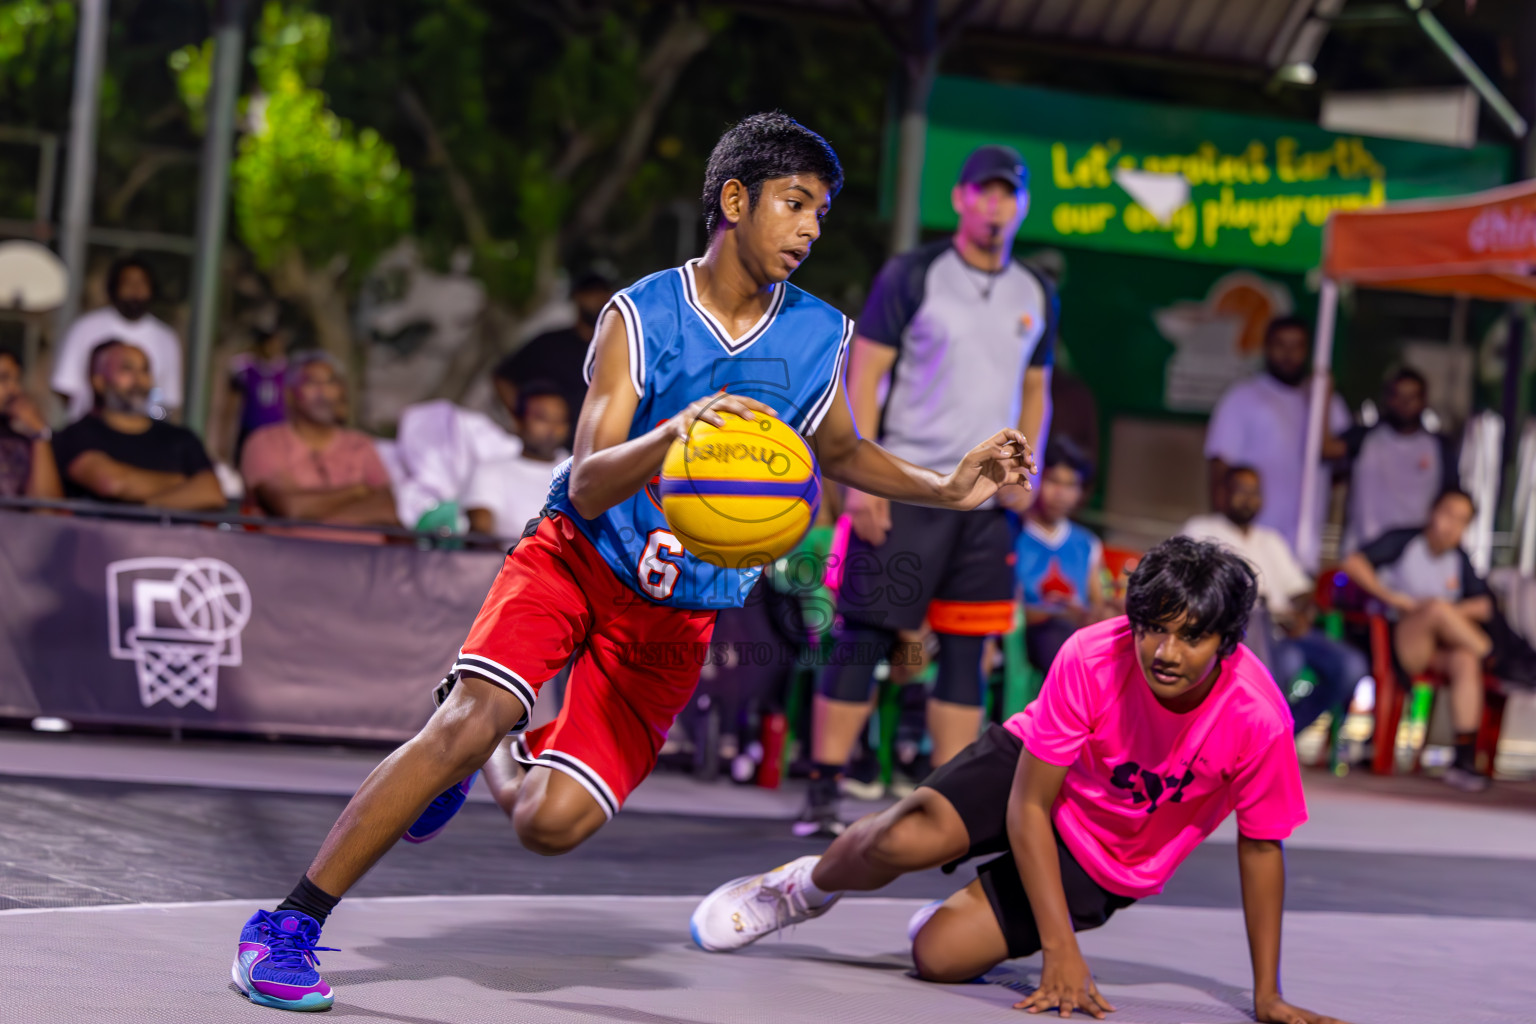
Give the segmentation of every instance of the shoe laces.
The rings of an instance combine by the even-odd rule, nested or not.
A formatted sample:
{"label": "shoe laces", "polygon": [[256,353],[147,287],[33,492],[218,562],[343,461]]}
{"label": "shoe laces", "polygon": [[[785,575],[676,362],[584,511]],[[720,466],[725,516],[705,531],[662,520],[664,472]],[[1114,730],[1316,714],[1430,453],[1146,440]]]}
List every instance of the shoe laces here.
{"label": "shoe laces", "polygon": [[[776,884],[765,882],[760,885],[754,896],[755,909],[765,913],[758,917],[759,922],[765,921],[767,908],[763,904],[770,905],[774,930],[781,932],[786,925],[794,925],[809,915],[810,909],[799,886],[794,885],[787,877],[783,882]],[[784,888],[789,885],[789,892]]]}
{"label": "shoe laces", "polygon": [[276,967],[289,970],[301,970],[305,968],[319,968],[319,958],[315,954],[320,951],[340,951],[334,947],[323,947],[316,945],[320,935],[319,928],[310,920],[298,919],[298,927],[292,931],[284,930],[271,912],[262,912],[266,944],[269,950],[268,963]]}

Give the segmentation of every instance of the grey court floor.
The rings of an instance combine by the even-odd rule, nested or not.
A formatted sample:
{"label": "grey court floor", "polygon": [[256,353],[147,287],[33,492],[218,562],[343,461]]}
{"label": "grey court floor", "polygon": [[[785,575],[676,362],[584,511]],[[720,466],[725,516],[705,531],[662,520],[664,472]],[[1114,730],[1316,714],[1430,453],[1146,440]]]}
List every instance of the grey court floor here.
{"label": "grey court floor", "polygon": [[[936,987],[909,977],[904,928],[914,909],[968,881],[969,873],[911,875],[875,898],[849,899],[824,918],[733,956],[703,954],[688,941],[687,918],[699,894],[721,881],[819,849],[786,833],[796,794],[775,795],[659,777],[594,840],[569,857],[541,860],[518,849],[495,807],[473,802],[437,842],[393,850],[342,905],[325,930],[324,970],[339,994],[333,1016],[397,1022],[727,1022],[1019,1020],[1010,1005],[1038,979],[1038,957],[1007,965],[978,984]],[[73,739],[60,744],[0,734],[0,1023],[286,1020],[246,1002],[231,988],[228,972],[238,926],[255,906],[271,906],[300,874],[371,754]],[[1506,784],[1484,799],[1456,800],[1430,781],[1307,776],[1312,818],[1290,845],[1284,984],[1293,1001],[1358,1024],[1536,1023],[1536,788]],[[1196,850],[1163,895],[1131,908],[1081,942],[1121,1024],[1227,1024],[1247,1020],[1251,984],[1229,831]]]}

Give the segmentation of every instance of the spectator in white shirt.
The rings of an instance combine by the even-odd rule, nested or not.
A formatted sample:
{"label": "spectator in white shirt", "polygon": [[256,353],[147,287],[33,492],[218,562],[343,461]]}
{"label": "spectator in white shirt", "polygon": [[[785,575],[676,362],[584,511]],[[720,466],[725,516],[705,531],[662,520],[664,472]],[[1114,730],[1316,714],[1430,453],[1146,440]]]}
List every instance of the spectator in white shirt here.
{"label": "spectator in white shirt", "polygon": [[[1233,384],[1218,402],[1208,428],[1205,452],[1210,464],[1211,508],[1226,508],[1222,493],[1230,466],[1251,466],[1259,473],[1270,496],[1256,522],[1279,531],[1294,551],[1296,545],[1310,397],[1310,334],[1306,323],[1292,317],[1271,321],[1265,336],[1263,372]],[[1352,424],[1348,408],[1335,393],[1329,399],[1321,456],[1325,460],[1341,459],[1348,451],[1340,435]],[[1319,555],[1318,538],[1328,502],[1327,472],[1321,473],[1314,515],[1313,541],[1308,550],[1296,552],[1302,564],[1315,569]]]}
{"label": "spectator in white shirt", "polygon": [[76,317],[64,334],[54,359],[51,387],[66,404],[70,421],[78,420],[92,410],[94,402],[89,362],[92,352],[105,341],[117,340],[144,351],[155,386],[148,400],[147,412],[158,418],[182,406],[182,346],[173,329],[148,311],[157,297],[156,282],[149,266],[138,256],[121,257],[112,265],[106,282],[110,305]]}
{"label": "spectator in white shirt", "polygon": [[1448,439],[1424,428],[1423,418],[1427,407],[1425,378],[1416,371],[1405,367],[1388,378],[1384,389],[1379,423],[1371,428],[1351,430],[1348,439],[1353,458],[1347,550],[1355,550],[1396,529],[1417,528],[1429,519],[1431,508],[1438,494],[1460,487],[1456,455]]}
{"label": "spectator in white shirt", "polygon": [[541,512],[548,494],[553,469],[570,454],[566,449],[571,434],[571,411],[560,387],[549,381],[529,381],[519,388],[511,410],[523,450],[515,456],[481,462],[476,469],[464,502],[474,532],[513,537]]}
{"label": "spectator in white shirt", "polygon": [[1317,685],[1294,699],[1292,711],[1297,733],[1304,729],[1331,707],[1348,704],[1359,681],[1369,674],[1369,665],[1357,649],[1332,639],[1314,627],[1313,583],[1279,532],[1256,522],[1264,505],[1262,481],[1256,469],[1238,465],[1227,469],[1223,489],[1225,512],[1192,517],[1181,530],[1184,535],[1221,544],[1247,561],[1256,571],[1261,596],[1277,635],[1269,639],[1271,669],[1283,688],[1305,668],[1310,668],[1318,679]]}
{"label": "spectator in white shirt", "polygon": [[400,522],[420,530],[462,532],[470,528],[463,505],[477,467],[483,462],[513,457],[521,451],[521,441],[486,414],[441,399],[410,405],[401,413],[395,442],[380,440],[375,443],[392,477]]}

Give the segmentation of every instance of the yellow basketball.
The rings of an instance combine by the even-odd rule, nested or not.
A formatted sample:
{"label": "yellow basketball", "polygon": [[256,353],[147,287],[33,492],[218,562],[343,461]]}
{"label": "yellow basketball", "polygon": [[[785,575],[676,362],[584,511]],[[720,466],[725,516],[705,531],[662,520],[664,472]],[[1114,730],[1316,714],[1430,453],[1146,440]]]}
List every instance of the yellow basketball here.
{"label": "yellow basketball", "polygon": [[713,564],[739,569],[769,563],[794,548],[806,534],[819,509],[821,482],[816,460],[803,438],[781,420],[759,413],[751,421],[723,412],[724,426],[696,423],[688,438],[674,441],[665,459],[659,481],[662,508],[673,533],[689,553]]}

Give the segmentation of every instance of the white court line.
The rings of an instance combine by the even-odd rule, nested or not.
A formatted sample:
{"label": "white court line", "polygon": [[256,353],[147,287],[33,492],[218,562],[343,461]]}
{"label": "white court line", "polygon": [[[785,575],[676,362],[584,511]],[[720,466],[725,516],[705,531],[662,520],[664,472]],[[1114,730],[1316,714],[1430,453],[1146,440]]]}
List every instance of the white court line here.
{"label": "white court line", "polygon": [[[708,893],[694,895],[657,895],[587,894],[567,895],[539,894],[482,894],[424,895],[378,897],[346,897],[346,905],[474,902],[511,902],[535,904],[556,904],[573,902],[664,903],[683,901],[696,902],[702,900]],[[74,907],[14,908],[0,910],[0,918],[16,915],[113,912],[140,910],[167,910],[276,904],[282,900],[279,896],[275,901],[256,898],[172,902],[120,903]],[[875,906],[921,906],[933,901],[920,898],[851,896],[845,898],[857,903]]]}

